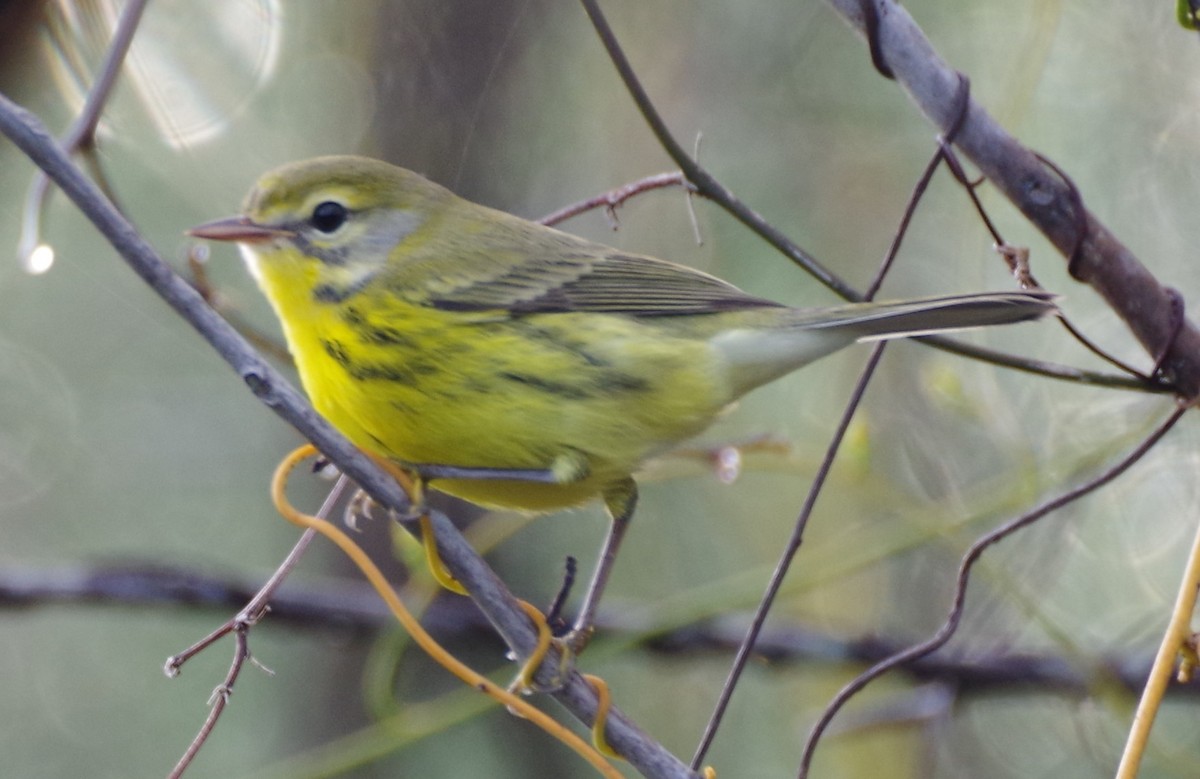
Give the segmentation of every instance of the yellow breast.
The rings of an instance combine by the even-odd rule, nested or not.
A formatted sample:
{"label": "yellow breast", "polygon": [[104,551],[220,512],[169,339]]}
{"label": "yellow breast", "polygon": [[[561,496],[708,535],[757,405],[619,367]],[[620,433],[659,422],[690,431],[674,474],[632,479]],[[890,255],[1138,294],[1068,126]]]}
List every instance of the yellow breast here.
{"label": "yellow breast", "polygon": [[701,431],[732,398],[708,343],[667,334],[652,322],[619,316],[550,314],[510,317],[499,312],[469,313],[438,310],[379,293],[355,295],[343,301],[319,304],[293,284],[272,284],[269,272],[262,283],[282,322],[304,386],[317,410],[359,447],[403,463],[503,469],[548,469],[562,458],[578,458],[587,466],[587,478],[561,485],[495,480],[438,481],[433,487],[482,505],[541,511],[580,504],[631,473],[646,459]]}

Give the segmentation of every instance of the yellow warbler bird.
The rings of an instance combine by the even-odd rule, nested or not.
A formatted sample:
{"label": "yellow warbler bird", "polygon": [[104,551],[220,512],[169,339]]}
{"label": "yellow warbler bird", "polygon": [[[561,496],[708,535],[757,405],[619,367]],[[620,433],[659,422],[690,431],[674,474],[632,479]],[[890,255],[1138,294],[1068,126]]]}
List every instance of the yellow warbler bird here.
{"label": "yellow warbler bird", "polygon": [[725,408],[752,389],[856,341],[1030,320],[1054,310],[1052,296],[1039,292],[989,293],[800,310],[751,295],[711,275],[658,259],[630,254],[467,201],[415,173],[375,160],[340,155],[295,163],[264,174],[247,198],[240,216],[194,227],[192,236],[240,243],[249,269],[277,314],[304,386],[316,409],[356,445],[433,480],[432,487],[483,506],[545,512],[602,497],[614,522],[571,637],[576,646],[583,643],[637,495],[632,475],[643,461],[704,430]]}

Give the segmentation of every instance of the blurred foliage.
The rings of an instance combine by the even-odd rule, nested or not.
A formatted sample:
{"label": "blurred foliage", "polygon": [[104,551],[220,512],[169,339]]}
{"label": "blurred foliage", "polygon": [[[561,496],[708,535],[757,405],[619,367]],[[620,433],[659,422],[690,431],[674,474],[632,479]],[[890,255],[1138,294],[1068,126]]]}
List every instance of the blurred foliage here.
{"label": "blurred foliage", "polygon": [[[575,4],[537,0],[281,3],[276,0],[151,3],[100,135],[100,156],[125,209],[160,251],[183,267],[185,227],[232,212],[257,173],[283,161],[330,152],[367,152],[418,170],[478,201],[531,217],[668,167]],[[52,197],[44,233],[58,257],[48,273],[28,275],[14,257],[0,265],[0,573],[73,561],[133,559],[266,576],[295,536],[268,508],[266,479],[298,436],[260,406],[221,362],[134,277],[61,196]],[[1006,374],[908,343],[891,348],[814,519],[773,624],[800,622],[837,634],[923,638],[942,621],[959,553],[983,530],[1088,474],[1145,433],[1169,401]],[[611,22],[668,123],[731,189],[844,277],[861,286],[885,251],[914,180],[932,150],[933,132],[894,86],[872,72],[862,43],[821,3],[667,0],[606,4]],[[1200,133],[1200,51],[1166,4],[912,1],[905,4],[946,59],[970,76],[975,96],[1017,135],[1070,171],[1090,208],[1164,280],[1194,299],[1199,289],[1194,152]],[[589,776],[585,766],[521,722],[461,692],[423,658],[404,652],[395,680],[399,717],[371,730],[368,703],[384,697],[363,664],[387,651],[353,635],[275,627],[269,621],[253,633],[252,650],[277,676],[246,672],[223,722],[188,776],[316,776],[336,765],[344,776]],[[189,743],[229,659],[227,646],[210,650],[169,684],[158,673],[163,660],[212,628],[225,614],[77,606],[0,612],[0,748],[7,776],[161,776]],[[967,652],[1044,651],[1089,672],[1100,652],[1147,658],[1166,619],[1196,507],[1196,432],[1186,423],[1128,476],[988,553],[969,594],[967,621],[954,647]],[[754,606],[865,353],[853,349],[754,394],[704,438],[704,446],[768,435],[791,443],[788,453],[755,455],[732,487],[693,460],[657,463],[611,589],[610,611],[662,625]],[[912,682],[894,674],[852,705],[818,755],[817,776],[888,776],[1089,777],[1112,772],[1133,702],[1101,682],[1083,698],[1022,690],[967,696],[928,718],[871,719],[872,707],[902,700]],[[756,293],[795,304],[831,303],[830,295],[712,206],[696,203],[704,245],[696,246],[683,197],[665,190],[623,206],[617,233],[595,212],[565,226],[594,239],[706,268]],[[62,129],[70,120],[109,36],[113,2],[11,2],[0,4],[0,89]],[[753,664],[709,759],[725,776],[792,776],[803,736],[828,697],[857,670],[833,663]],[[620,633],[602,636],[582,664],[609,679],[618,704],[677,753],[688,758],[728,667],[724,654],[658,655],[628,647]],[[884,297],[1011,286],[960,192],[941,175],[921,210]],[[543,603],[554,593],[565,554],[589,566],[604,526],[597,508],[528,523],[489,556],[517,593]],[[984,198],[1009,242],[1029,246],[1041,282],[1066,296],[1065,309],[1099,343],[1144,367],[1148,361],[1101,302],[1067,278],[1062,260],[987,187]],[[1194,701],[1175,702],[1160,716],[1146,777],[1195,776]],[[1049,324],[966,335],[989,346],[1098,368],[1095,361]],[[272,333],[270,314],[231,252],[218,252],[208,268],[225,305]],[[0,144],[0,244],[15,248],[31,163]],[[324,547],[309,555],[300,578],[346,571]],[[456,648],[482,666],[507,673],[499,645]]]}

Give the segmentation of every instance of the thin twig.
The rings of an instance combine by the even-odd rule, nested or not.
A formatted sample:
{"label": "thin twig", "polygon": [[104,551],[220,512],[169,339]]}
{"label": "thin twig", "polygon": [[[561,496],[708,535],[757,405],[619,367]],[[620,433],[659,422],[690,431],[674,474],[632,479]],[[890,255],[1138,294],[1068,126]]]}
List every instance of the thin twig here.
{"label": "thin twig", "polygon": [[[949,169],[967,194],[979,218],[991,236],[998,253],[1006,262],[1022,287],[1036,289],[1045,289],[1030,272],[1028,250],[1016,250],[1004,239],[978,195],[977,189],[982,180],[970,181],[952,146],[953,134],[940,141],[943,156]],[[1140,371],[1112,355],[1084,335],[1069,319],[1064,312],[1059,311],[1057,317],[1060,324],[1076,341],[1096,356],[1143,383],[1146,388],[1174,392],[1175,388],[1168,383]],[[970,103],[969,82],[961,73],[956,73],[961,87],[955,97],[957,112],[951,131],[956,134],[964,124]],[[1047,160],[1042,161],[1052,166],[1057,174],[1071,189],[1073,202],[1081,203],[1082,199],[1072,180],[1061,170]],[[872,37],[878,33],[868,22],[866,29],[874,60],[877,42]],[[859,0],[861,7],[874,10],[873,0]],[[1070,255],[1076,256],[1079,245]]]}
{"label": "thin twig", "polygon": [[765,240],[840,296],[848,300],[861,300],[861,294],[787,237],[737,198],[695,160],[673,136],[640,82],[607,21],[595,0],[580,0],[596,32],[644,119],[660,144],[701,196],[715,201]]}
{"label": "thin twig", "polygon": [[1179,420],[1188,409],[1188,405],[1180,404],[1165,420],[1131,451],[1115,463],[1091,479],[1042,504],[1028,512],[1004,524],[978,539],[970,546],[960,562],[952,603],[947,618],[931,638],[883,660],[862,673],[841,689],[831,701],[813,727],[805,743],[798,778],[803,779],[807,776],[815,750],[826,728],[845,703],[875,679],[891,670],[934,652],[946,643],[955,633],[961,619],[970,573],[976,562],[987,548],[1054,511],[1109,483],[1123,473],[1149,451]]}
{"label": "thin twig", "polygon": [[[774,248],[841,297],[850,301],[862,301],[864,295],[831,271],[738,198],[688,154],[670,132],[639,80],[595,0],[580,0],[601,41],[631,96],[657,140],[687,178],[696,188],[696,194],[713,201]],[[969,344],[943,336],[930,336],[918,340],[939,349],[992,364],[1069,382],[1142,391],[1166,391],[1129,377],[1079,369],[1007,354]],[[1197,362],[1197,374],[1200,379],[1200,362]]]}
{"label": "thin twig", "polygon": [[593,209],[603,207],[614,229],[617,227],[616,209],[629,199],[637,195],[656,189],[672,187],[682,187],[690,192],[693,188],[681,172],[676,171],[657,174],[632,182],[617,188],[569,205],[555,211],[537,220],[541,224],[549,226],[556,225],[572,217]]}
{"label": "thin twig", "polygon": [[[180,673],[182,665],[208,646],[227,634],[256,624],[267,611],[269,602],[292,571],[317,535],[315,531],[305,530],[295,544],[292,549],[268,579],[237,614],[204,638],[181,652],[168,658],[164,666],[164,674],[172,679]],[[315,516],[326,519],[349,485],[349,479],[342,474],[336,482]]]}
{"label": "thin twig", "polygon": [[95,82],[88,95],[82,110],[61,141],[66,148],[73,151],[91,146],[94,142],[96,129],[132,42],[148,0],[130,0],[125,5],[118,19],[113,36]]}
{"label": "thin twig", "polygon": [[214,690],[210,699],[210,711],[199,731],[177,763],[168,775],[167,779],[179,779],[194,760],[196,756],[214,730],[232,695],[233,685],[236,681],[244,664],[251,656],[248,643],[248,625],[241,625],[234,630],[236,644],[233,661],[223,683]]}
{"label": "thin twig", "polygon": [[706,725],[691,762],[692,769],[697,769],[703,762],[720,726],[734,691],[800,545],[809,519],[851,422],[888,342],[882,341],[874,345],[843,412],[837,428],[832,435],[821,463],[814,477],[790,536],[772,574],[749,627],[735,657],[709,720]]}
{"label": "thin twig", "polygon": [[[739,648],[692,759],[691,766],[697,768],[702,765],[719,728],[738,682],[748,662],[770,611],[802,542],[809,519],[850,424],[883,353],[886,342],[879,342],[873,349],[856,383],[811,484],[803,505],[758,606],[750,626]],[[869,287],[868,295],[873,295],[879,289],[897,256],[916,209],[943,157],[940,147],[931,158],[910,195],[892,242]]]}
{"label": "thin twig", "polygon": [[[231,666],[222,684],[214,690],[209,714],[201,728],[167,778],[178,779],[191,763],[213,731],[232,694],[234,686],[246,661],[251,658],[249,647],[249,631],[267,611],[269,601],[293,569],[316,535],[316,531],[309,529],[304,532],[291,551],[268,580],[240,612],[215,631],[183,652],[168,659],[163,670],[168,677],[178,676],[184,662],[229,633],[234,633],[236,641],[235,651]],[[343,475],[335,483],[315,516],[326,519],[349,485],[349,479]]]}
{"label": "thin twig", "polygon": [[[62,146],[71,154],[91,148],[94,144],[96,130],[108,99],[112,92],[148,0],[131,0],[125,4],[118,19],[113,37],[81,111],[61,139]],[[41,218],[49,192],[49,179],[41,169],[34,173],[26,199],[21,236],[18,243],[18,254],[25,263],[41,241]]]}

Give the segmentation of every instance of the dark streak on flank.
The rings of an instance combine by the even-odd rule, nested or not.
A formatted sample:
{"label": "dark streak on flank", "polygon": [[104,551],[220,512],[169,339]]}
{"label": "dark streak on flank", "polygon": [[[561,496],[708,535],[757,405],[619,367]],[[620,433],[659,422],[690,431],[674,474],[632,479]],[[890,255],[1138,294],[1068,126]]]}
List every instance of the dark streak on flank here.
{"label": "dark streak on flank", "polygon": [[377,364],[369,364],[365,363],[346,367],[347,371],[352,378],[362,381],[383,381],[411,386],[417,386],[417,374],[405,367],[397,365]]}
{"label": "dark streak on flank", "polygon": [[514,329],[518,329],[527,337],[534,339],[547,346],[564,350],[581,359],[592,367],[606,369],[612,368],[612,361],[589,352],[581,342],[574,340],[567,340],[560,334],[541,327],[529,321],[517,320],[508,325]]}
{"label": "dark streak on flank", "polygon": [[312,296],[315,301],[321,303],[335,304],[340,303],[347,299],[354,292],[349,288],[338,288],[331,284],[321,284],[314,287]]}
{"label": "dark streak on flank", "polygon": [[635,392],[645,392],[651,390],[651,383],[646,379],[627,373],[613,370],[603,372],[596,378],[595,385],[602,391]]}
{"label": "dark streak on flank", "polygon": [[378,446],[378,451],[385,452],[391,452],[390,448],[387,445],[382,439],[369,431],[366,432],[370,437]]}
{"label": "dark streak on flank", "polygon": [[322,347],[331,358],[343,368],[350,370],[351,362],[349,355],[344,345],[339,341],[322,339],[320,342]]}
{"label": "dark streak on flank", "polygon": [[594,394],[591,390],[601,393],[612,392],[643,392],[651,390],[651,381],[617,369],[611,360],[596,354],[586,348],[585,344],[575,339],[566,339],[563,334],[546,329],[527,321],[513,321],[509,326],[520,330],[523,336],[536,341],[545,346],[565,351],[586,363],[587,368],[580,368],[587,378],[586,387],[576,385],[570,389],[580,397],[588,397]]}
{"label": "dark streak on flank", "polygon": [[439,373],[442,369],[435,363],[421,359],[409,360],[406,367],[414,374],[420,376],[431,376]]}
{"label": "dark streak on flank", "polygon": [[460,384],[461,389],[468,395],[487,395],[495,392],[495,388],[480,379],[472,377],[466,377]]}
{"label": "dark streak on flank", "polygon": [[583,400],[592,397],[592,393],[583,388],[549,380],[543,377],[527,374],[504,371],[497,374],[499,378],[514,382],[550,395],[572,400]]}
{"label": "dark streak on flank", "polygon": [[414,415],[414,410],[410,405],[394,399],[389,400],[390,406],[404,414],[409,415]]}
{"label": "dark streak on flank", "polygon": [[392,345],[401,346],[414,351],[419,351],[419,345],[415,339],[398,328],[382,325],[370,324],[357,307],[347,306],[341,313],[341,319],[356,332],[361,342],[376,345]]}
{"label": "dark streak on flank", "polygon": [[353,379],[361,381],[384,381],[412,386],[417,386],[418,376],[429,375],[438,371],[437,366],[427,362],[418,363],[416,368],[378,363],[354,362],[350,357],[343,343],[336,340],[321,340],[321,345],[328,355]]}
{"label": "dark streak on flank", "polygon": [[357,331],[362,342],[379,345],[394,345],[401,346],[414,351],[418,350],[419,346],[412,338],[395,328],[383,326],[369,326]]}

